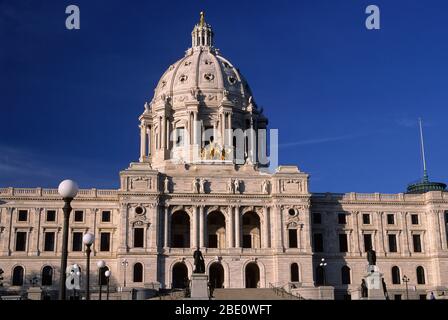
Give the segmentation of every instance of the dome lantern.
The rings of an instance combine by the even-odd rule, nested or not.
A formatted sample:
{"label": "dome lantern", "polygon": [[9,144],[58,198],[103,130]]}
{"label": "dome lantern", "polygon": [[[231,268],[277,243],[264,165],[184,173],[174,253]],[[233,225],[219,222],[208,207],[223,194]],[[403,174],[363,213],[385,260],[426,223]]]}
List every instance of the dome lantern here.
{"label": "dome lantern", "polygon": [[192,48],[204,46],[208,47],[212,47],[213,45],[213,35],[214,37],[213,31],[210,25],[205,22],[205,16],[204,12],[200,12],[200,20],[198,24],[196,24],[192,32]]}

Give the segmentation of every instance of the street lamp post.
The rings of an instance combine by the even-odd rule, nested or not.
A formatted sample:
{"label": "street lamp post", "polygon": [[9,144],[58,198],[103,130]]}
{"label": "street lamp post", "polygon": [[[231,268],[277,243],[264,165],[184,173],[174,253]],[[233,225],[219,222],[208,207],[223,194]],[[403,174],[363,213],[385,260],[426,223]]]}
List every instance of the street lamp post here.
{"label": "street lamp post", "polygon": [[410,280],[405,274],[402,279],[405,284],[406,290],[406,300],[409,300],[408,283]]}
{"label": "street lamp post", "polygon": [[105,266],[105,262],[102,260],[98,261],[97,263],[99,278],[99,300],[103,299],[102,298],[102,273],[101,275],[102,270]]}
{"label": "street lamp post", "polygon": [[107,285],[107,294],[106,298],[107,296],[106,300],[109,300],[109,291],[110,285],[109,287],[110,281],[111,271],[107,270],[105,273]]}
{"label": "street lamp post", "polygon": [[325,287],[327,283],[326,278],[326,273],[325,268],[327,265],[326,261],[325,263],[325,258],[323,258],[322,257],[321,262],[319,265],[322,269],[323,275],[323,279],[324,285]]}
{"label": "street lamp post", "polygon": [[86,246],[87,263],[86,264],[86,300],[90,300],[90,262],[91,246],[94,242],[94,235],[90,233],[86,233],[83,237],[83,242]]}
{"label": "street lamp post", "polygon": [[60,300],[66,300],[66,272],[68,256],[68,242],[69,222],[70,214],[72,209],[71,205],[71,201],[75,198],[79,190],[78,186],[74,181],[70,180],[65,180],[60,183],[58,188],[58,192],[62,197],[64,201],[63,213],[64,213],[63,233],[62,252],[61,258],[60,279],[60,285],[59,296]]}
{"label": "street lamp post", "polygon": [[129,262],[128,263],[127,259],[124,259],[121,263],[121,264],[124,268],[124,283],[123,287],[126,287],[126,267],[128,266]]}

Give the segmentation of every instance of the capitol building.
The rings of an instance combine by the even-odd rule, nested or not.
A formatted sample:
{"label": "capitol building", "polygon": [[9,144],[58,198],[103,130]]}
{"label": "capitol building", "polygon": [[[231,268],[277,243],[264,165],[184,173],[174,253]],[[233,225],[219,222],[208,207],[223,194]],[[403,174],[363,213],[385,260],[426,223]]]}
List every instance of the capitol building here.
{"label": "capitol building", "polygon": [[[291,295],[305,299],[359,299],[361,295],[360,285],[367,272],[366,250],[374,248],[377,259],[376,264],[384,279],[390,299],[424,299],[432,293],[438,298],[448,294],[448,195],[444,184],[430,182],[427,178],[398,194],[314,193],[309,192],[309,175],[295,166],[279,166],[272,170],[262,155],[267,151],[268,120],[256,103],[250,87],[238,68],[215,48],[213,30],[202,15],[191,34],[193,43],[181,59],[169,66],[158,83],[152,100],[146,103],[139,119],[140,157],[119,174],[120,187],[116,190],[82,189],[73,201],[69,229],[68,264],[79,264],[83,280],[86,269],[85,247],[81,240],[86,232],[94,234],[90,276],[93,289],[103,280],[104,270],[111,270],[111,284],[112,288],[142,290],[184,288],[193,271],[193,252],[199,247],[205,259],[205,270],[213,287],[221,290],[280,288]],[[62,242],[63,202],[56,189],[0,187],[0,268],[4,270],[1,294],[25,291],[35,285],[53,296],[57,296]],[[96,264],[102,259],[106,266],[98,271]]]}

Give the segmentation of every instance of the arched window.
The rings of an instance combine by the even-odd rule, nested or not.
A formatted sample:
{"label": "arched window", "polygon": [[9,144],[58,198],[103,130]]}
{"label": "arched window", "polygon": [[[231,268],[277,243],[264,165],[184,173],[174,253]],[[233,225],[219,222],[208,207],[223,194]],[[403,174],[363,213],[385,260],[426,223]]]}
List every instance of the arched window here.
{"label": "arched window", "polygon": [[351,284],[351,280],[350,269],[348,266],[343,266],[341,269],[341,278],[342,284],[348,285],[346,284]]}
{"label": "arched window", "polygon": [[19,266],[17,266],[13,269],[12,284],[14,286],[22,286],[24,281],[24,271],[23,267]]}
{"label": "arched window", "polygon": [[392,283],[395,284],[399,284],[401,283],[400,272],[399,268],[396,266],[395,265],[392,269]]}
{"label": "arched window", "polygon": [[143,265],[140,263],[136,263],[135,265],[134,263],[133,274],[133,282],[143,282]]}
{"label": "arched window", "polygon": [[50,286],[52,285],[53,269],[51,266],[45,266],[42,270],[41,280],[42,286]]}
{"label": "arched window", "polygon": [[107,285],[107,278],[105,274],[105,272],[109,270],[110,269],[106,266],[104,267],[99,269],[99,285]]}
{"label": "arched window", "polygon": [[316,285],[320,286],[325,284],[325,271],[323,267],[322,266],[318,266],[316,269]]}
{"label": "arched window", "polygon": [[425,278],[425,272],[423,267],[422,266],[418,266],[416,270],[417,276],[417,284],[424,284],[426,283]]}
{"label": "arched window", "polygon": [[297,263],[293,263],[290,268],[291,278],[291,282],[299,282],[299,268]]}

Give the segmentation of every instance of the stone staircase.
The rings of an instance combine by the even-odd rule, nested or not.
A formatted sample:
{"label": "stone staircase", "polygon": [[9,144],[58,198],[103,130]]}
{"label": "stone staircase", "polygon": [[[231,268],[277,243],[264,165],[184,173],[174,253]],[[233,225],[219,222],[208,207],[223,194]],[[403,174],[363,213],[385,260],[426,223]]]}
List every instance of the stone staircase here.
{"label": "stone staircase", "polygon": [[214,294],[214,299],[217,300],[296,300],[301,298],[292,295],[288,293],[282,293],[271,288],[266,288],[244,289],[235,289],[215,289]]}

